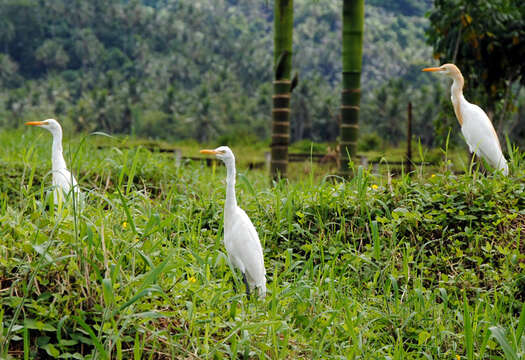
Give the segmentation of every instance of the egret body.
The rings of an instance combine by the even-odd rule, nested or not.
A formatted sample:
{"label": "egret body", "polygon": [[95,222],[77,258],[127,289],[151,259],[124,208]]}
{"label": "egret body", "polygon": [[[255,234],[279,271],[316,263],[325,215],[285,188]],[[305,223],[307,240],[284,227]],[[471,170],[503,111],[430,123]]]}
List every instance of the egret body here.
{"label": "egret body", "polygon": [[439,67],[424,68],[423,71],[432,72],[436,72],[447,76],[453,80],[451,88],[451,99],[454,109],[455,114],[460,124],[462,133],[469,147],[469,150],[485,160],[496,169],[500,170],[504,175],[508,175],[508,167],[507,162],[503,155],[498,137],[490,120],[486,114],[479,106],[469,103],[465,98],[463,94],[464,79],[460,71],[456,65],[452,64],[445,64]]}
{"label": "egret body", "polygon": [[224,243],[230,262],[242,272],[248,297],[251,289],[258,287],[260,296],[264,297],[266,293],[266,285],[265,270],[262,246],[255,228],[247,214],[237,204],[235,190],[236,172],[234,155],[230,148],[226,146],[222,146],[212,150],[201,150],[200,152],[204,154],[212,154],[224,162],[227,170],[226,185],[226,199],[224,207]]}
{"label": "egret body", "polygon": [[76,179],[72,175],[68,170],[63,156],[62,139],[62,129],[58,121],[52,119],[48,119],[43,121],[27,122],[26,125],[38,126],[51,132],[53,138],[52,147],[52,184],[54,188],[54,200],[56,205],[65,193],[66,197],[73,188],[74,193],[78,193],[79,191]]}

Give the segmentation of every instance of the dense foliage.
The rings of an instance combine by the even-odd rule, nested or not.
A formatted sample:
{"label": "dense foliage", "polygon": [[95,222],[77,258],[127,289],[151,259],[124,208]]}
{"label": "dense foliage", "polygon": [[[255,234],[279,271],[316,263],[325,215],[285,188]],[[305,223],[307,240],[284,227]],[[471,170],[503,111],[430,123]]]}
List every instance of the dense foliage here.
{"label": "dense foliage", "polygon": [[[270,129],[272,60],[272,5],[263,1],[128,1],[65,1],[7,0],[0,2],[0,17],[3,25],[0,29],[0,117],[3,126],[17,126],[24,119],[58,118],[70,128],[87,131],[94,129],[168,139],[193,138],[205,140],[229,133],[231,138],[245,138],[248,133],[263,140],[268,138]],[[397,142],[403,139],[406,102],[416,96],[415,113],[416,135],[422,135],[428,144],[433,140],[426,107],[435,103],[434,79],[420,73],[420,68],[429,63],[431,50],[424,42],[425,19],[418,16],[405,16],[371,5],[366,8],[363,68],[362,130],[366,132],[377,128],[377,123],[386,124],[384,136]],[[299,86],[293,93],[292,139],[334,140],[338,133],[337,116],[340,102],[341,52],[340,35],[340,2],[333,0],[320,2],[301,0],[295,3],[294,66],[301,73]],[[386,79],[397,79],[404,89],[398,95],[389,97],[386,110],[376,92],[394,90]],[[421,84],[427,84],[428,90],[420,97]],[[376,4],[387,7],[385,2]]]}
{"label": "dense foliage", "polygon": [[521,124],[512,120],[512,113],[516,111],[521,86],[525,85],[525,64],[523,60],[525,56],[525,2],[510,0],[492,0],[479,2],[475,0],[436,0],[429,17],[431,25],[428,29],[429,41],[434,47],[435,56],[442,62],[455,62],[463,72],[471,100],[484,105],[500,133],[505,126],[508,133],[514,132],[516,138],[522,138],[525,134],[525,121],[521,120]]}
{"label": "dense foliage", "polygon": [[[229,142],[270,138],[272,58],[272,3],[255,0],[246,1],[224,0],[211,2],[202,0],[96,1],[70,1],[4,0],[0,5],[0,86],[0,127],[16,127],[24,120],[38,120],[48,117],[58,118],[70,129],[85,131],[98,130],[172,140],[190,138],[201,140],[223,138]],[[361,129],[363,134],[374,132],[392,144],[405,140],[407,102],[412,100],[414,107],[414,134],[426,145],[443,144],[451,126],[453,135],[459,133],[448,100],[448,82],[419,72],[421,68],[430,64],[431,48],[425,44],[424,33],[429,21],[420,15],[431,7],[428,1],[377,1],[367,2],[363,60]],[[335,140],[338,133],[341,77],[340,2],[333,0],[319,2],[300,0],[295,2],[294,51],[294,68],[299,70],[300,81],[292,100],[292,139]],[[509,134],[514,142],[522,141],[521,131],[525,131],[523,96],[516,87],[506,93],[510,100],[496,107],[495,120],[506,117],[501,135]],[[435,11],[431,17],[451,25],[447,36],[453,36],[458,21],[454,14],[440,18]],[[483,105],[487,103],[469,80],[465,95]],[[477,18],[493,19],[482,14],[493,11],[483,6],[475,9]],[[460,46],[460,54],[468,54],[467,46]],[[443,61],[450,61],[449,53],[443,52]]]}
{"label": "dense foliage", "polygon": [[65,143],[66,157],[77,175],[86,198],[78,210],[70,204],[59,210],[49,203],[49,133],[36,137],[35,132],[11,132],[0,137],[7,150],[0,154],[3,177],[0,183],[0,345],[8,344],[12,357],[111,358],[270,358],[393,358],[402,359],[445,358],[486,359],[511,354],[517,359],[525,355],[524,317],[525,279],[524,231],[525,227],[525,168],[519,152],[511,162],[511,178],[481,174],[475,169],[459,176],[443,170],[427,178],[418,176],[393,178],[372,176],[368,171],[359,171],[353,181],[336,183],[314,177],[269,187],[266,172],[245,170],[246,155],[254,149],[233,147],[239,162],[238,199],[253,221],[264,244],[269,293],[266,299],[248,301],[243,293],[235,293],[232,283],[242,284],[228,266],[222,242],[222,210],[225,193],[223,167],[206,167],[204,162],[186,162],[177,167],[171,157],[136,147],[96,150],[93,136],[79,146],[78,139]]}
{"label": "dense foliage", "polygon": [[372,5],[381,7],[391,11],[405,15],[412,16],[417,15],[421,16],[429,9],[432,3],[432,0],[399,0],[395,1],[387,0],[368,0],[367,3]]}

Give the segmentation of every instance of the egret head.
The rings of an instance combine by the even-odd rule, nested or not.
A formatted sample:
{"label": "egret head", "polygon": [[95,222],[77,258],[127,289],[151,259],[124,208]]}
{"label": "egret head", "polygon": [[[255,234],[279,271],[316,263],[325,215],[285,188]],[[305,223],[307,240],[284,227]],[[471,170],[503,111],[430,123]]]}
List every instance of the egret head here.
{"label": "egret head", "polygon": [[234,161],[235,159],[234,155],[231,149],[227,146],[221,146],[213,150],[210,150],[206,149],[200,150],[200,153],[205,154],[209,154],[214,155],[219,159],[226,163],[226,162],[230,161]]}
{"label": "egret head", "polygon": [[53,134],[60,134],[62,133],[62,129],[60,125],[56,120],[52,119],[49,119],[42,121],[27,122],[24,124],[28,125],[37,126],[46,129],[52,133]]}
{"label": "egret head", "polygon": [[459,69],[456,65],[449,63],[448,63],[438,67],[434,67],[426,68],[422,69],[422,71],[427,72],[437,72],[441,74],[445,75],[453,79],[463,79],[462,75]]}

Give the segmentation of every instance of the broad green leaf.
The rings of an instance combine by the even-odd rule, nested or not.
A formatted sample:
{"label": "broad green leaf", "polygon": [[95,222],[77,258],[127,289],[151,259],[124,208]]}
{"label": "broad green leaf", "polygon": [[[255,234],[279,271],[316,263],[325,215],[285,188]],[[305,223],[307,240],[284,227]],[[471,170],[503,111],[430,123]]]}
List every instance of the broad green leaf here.
{"label": "broad green leaf", "polygon": [[45,331],[56,331],[56,328],[50,324],[49,323],[45,323],[39,320],[29,319],[25,319],[24,322],[24,326],[30,329]]}
{"label": "broad green leaf", "polygon": [[47,354],[55,358],[59,357],[60,353],[60,352],[53,344],[49,343],[41,347],[47,352]]}
{"label": "broad green leaf", "polygon": [[422,346],[423,345],[424,345],[431,336],[431,334],[424,330],[420,332],[418,336],[418,345]]}
{"label": "broad green leaf", "polygon": [[104,302],[107,307],[112,306],[114,302],[114,296],[112,283],[110,278],[106,278],[102,280],[102,285]]}

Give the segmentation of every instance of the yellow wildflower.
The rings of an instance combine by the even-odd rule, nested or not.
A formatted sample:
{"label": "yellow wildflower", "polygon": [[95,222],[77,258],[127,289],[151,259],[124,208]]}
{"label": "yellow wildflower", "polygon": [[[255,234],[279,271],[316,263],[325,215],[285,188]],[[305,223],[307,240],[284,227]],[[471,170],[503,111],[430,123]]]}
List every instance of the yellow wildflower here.
{"label": "yellow wildflower", "polygon": [[128,224],[126,224],[128,223],[124,221],[122,224],[122,226],[125,230],[126,229]]}
{"label": "yellow wildflower", "polygon": [[432,178],[436,177],[436,174],[432,174],[431,177]]}
{"label": "yellow wildflower", "polygon": [[[459,360],[461,359],[460,355],[457,355],[456,353],[456,359]],[[435,175],[434,174],[434,176],[435,176]]]}
{"label": "yellow wildflower", "polygon": [[370,186],[372,187],[371,188],[375,190],[379,189],[378,188],[378,185],[374,184]]}
{"label": "yellow wildflower", "polygon": [[196,278],[192,276],[188,278],[188,281],[191,283],[196,283]]}

